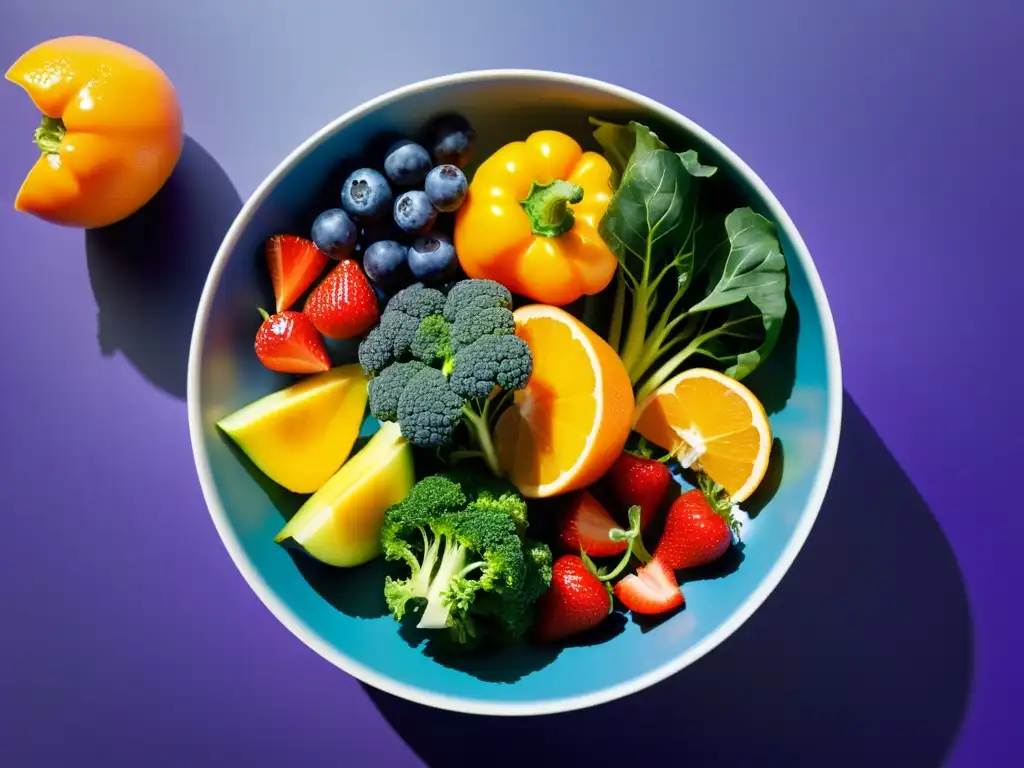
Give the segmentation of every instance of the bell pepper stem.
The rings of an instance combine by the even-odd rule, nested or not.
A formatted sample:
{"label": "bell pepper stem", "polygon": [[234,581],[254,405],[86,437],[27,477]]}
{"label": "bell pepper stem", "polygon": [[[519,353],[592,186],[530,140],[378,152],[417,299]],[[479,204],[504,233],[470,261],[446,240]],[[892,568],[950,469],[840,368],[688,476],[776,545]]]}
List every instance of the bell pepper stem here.
{"label": "bell pepper stem", "polygon": [[574,223],[574,216],[568,205],[572,203],[579,203],[583,198],[584,191],[581,186],[562,180],[556,180],[546,184],[533,183],[527,196],[521,203],[531,223],[533,233],[539,236],[556,237],[569,231]]}
{"label": "bell pepper stem", "polygon": [[40,125],[34,133],[34,142],[44,154],[59,154],[60,146],[66,133],[66,128],[62,119],[49,117],[44,115]]}

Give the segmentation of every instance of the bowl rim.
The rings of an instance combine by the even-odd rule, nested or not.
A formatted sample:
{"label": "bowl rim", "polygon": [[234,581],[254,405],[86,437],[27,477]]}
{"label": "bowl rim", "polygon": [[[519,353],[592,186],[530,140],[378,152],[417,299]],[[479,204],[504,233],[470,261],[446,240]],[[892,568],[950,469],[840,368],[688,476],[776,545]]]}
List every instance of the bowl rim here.
{"label": "bowl rim", "polygon": [[[835,325],[821,280],[800,233],[774,194],[753,170],[720,140],[690,119],[655,100],[618,85],[578,75],[535,69],[482,69],[439,76],[404,85],[362,103],[329,122],[287,155],[263,180],[246,201],[222,241],[205,282],[193,328],[187,372],[187,412],[193,456],[205,501],[217,532],[241,575],[271,613],[310,649],[347,674],[386,693],[429,707],[470,714],[498,716],[531,716],[561,713],[595,706],[634,694],[665,680],[709,653],[739,629],[777,587],[802,549],[820,511],[834,468],[841,430],[843,393],[841,363]],[[298,617],[261,576],[243,550],[217,494],[205,445],[202,413],[199,400],[202,356],[213,300],[227,261],[252,217],[276,185],[322,141],[357,120],[406,97],[449,86],[489,80],[534,80],[595,90],[635,104],[666,121],[682,126],[715,150],[757,193],[776,225],[787,232],[793,248],[786,258],[796,258],[804,271],[820,318],[826,353],[827,418],[823,457],[802,516],[785,550],[754,590],[719,626],[694,646],[653,670],[593,692],[561,698],[499,702],[441,694],[407,684],[380,673],[341,652]]]}

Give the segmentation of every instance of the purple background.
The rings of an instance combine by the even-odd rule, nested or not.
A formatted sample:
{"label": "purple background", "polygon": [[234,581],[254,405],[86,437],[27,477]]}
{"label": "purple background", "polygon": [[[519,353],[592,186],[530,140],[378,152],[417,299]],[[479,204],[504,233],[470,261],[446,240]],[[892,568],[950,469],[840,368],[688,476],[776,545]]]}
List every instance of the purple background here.
{"label": "purple background", "polygon": [[[1016,366],[1022,260],[1016,224],[1024,185],[1023,7],[1010,1],[652,0],[646,3],[521,1],[444,11],[444,4],[188,0],[160,4],[123,0],[5,0],[0,11],[0,67],[43,38],[76,32],[111,37],[140,48],[163,66],[179,88],[191,140],[172,184],[141,216],[111,230],[84,235],[13,213],[12,198],[34,155],[35,109],[13,85],[0,88],[0,208],[6,312],[0,369],[0,421],[7,443],[0,466],[0,501],[7,543],[0,558],[0,764],[5,766],[108,765],[457,765],[461,748],[532,762],[577,759],[592,765],[669,756],[696,765],[736,764],[970,766],[1020,761],[1019,696],[1024,687],[1016,564],[1024,518],[1005,481],[1021,474],[1023,399],[1007,382]],[[554,69],[606,79],[656,98],[688,115],[735,149],[774,190],[805,236],[829,295],[838,328],[847,392],[845,426],[835,480],[817,527],[789,576],[744,629],[694,667],[647,693],[587,713],[512,724],[430,712],[368,691],[305,648],[262,606],[237,572],[213,531],[194,472],[183,400],[188,335],[205,271],[240,202],[295,145],[336,115],[385,90],[432,75],[494,66]]]}

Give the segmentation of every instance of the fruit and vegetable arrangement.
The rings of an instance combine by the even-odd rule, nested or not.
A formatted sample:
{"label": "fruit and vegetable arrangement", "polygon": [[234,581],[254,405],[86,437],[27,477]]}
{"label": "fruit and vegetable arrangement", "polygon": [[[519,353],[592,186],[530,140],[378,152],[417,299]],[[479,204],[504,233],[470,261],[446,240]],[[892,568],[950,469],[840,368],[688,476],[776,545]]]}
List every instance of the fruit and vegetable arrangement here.
{"label": "fruit and vegetable arrangement", "polygon": [[[392,617],[456,652],[482,651],[521,642],[559,643],[598,628],[619,605],[636,615],[666,616],[685,607],[679,575],[718,561],[741,542],[748,519],[740,508],[766,476],[773,438],[764,407],[742,381],[772,354],[786,318],[786,262],[771,222],[748,208],[732,208],[706,192],[717,171],[692,149],[670,146],[646,126],[592,120],[591,151],[563,131],[541,130],[501,147],[476,165],[477,132],[460,114],[436,116],[417,136],[400,137],[343,179],[335,206],[318,213],[304,233],[281,232],[266,239],[264,260],[274,296],[253,311],[253,353],[266,368],[297,379],[219,420],[218,426],[268,479],[305,499],[274,539],[340,572],[383,558],[393,568],[379,586]],[[144,206],[166,182],[182,154],[182,114],[173,86],[156,64],[134,49],[94,37],[69,37],[47,41],[20,56],[6,76],[26,90],[43,115],[34,139],[41,153],[16,197],[16,208],[56,224],[89,228],[118,222]],[[356,340],[357,360],[333,361],[327,340]],[[608,306],[607,323],[579,308]]]}
{"label": "fruit and vegetable arrangement", "polygon": [[[301,378],[220,420],[218,426],[272,481],[307,498],[275,540],[337,569],[357,568],[381,557],[392,567],[380,586],[391,614],[434,642],[460,652],[481,651],[519,642],[558,643],[594,630],[619,606],[638,615],[667,616],[685,607],[679,575],[719,560],[740,543],[747,517],[739,507],[757,489],[767,470],[773,438],[765,409],[742,381],[772,353],[786,314],[786,263],[772,223],[748,208],[725,210],[702,194],[717,168],[702,163],[694,150],[670,147],[645,125],[593,121],[593,152],[565,133],[544,129],[500,148],[467,173],[478,147],[474,128],[460,115],[442,115],[344,178],[336,206],[317,215],[306,234],[278,233],[265,242],[274,313],[254,309],[254,352],[267,368]],[[324,339],[357,340],[358,360],[333,365]],[[607,323],[585,322],[578,307],[591,302],[608,306]],[[355,447],[367,417],[376,430],[363,446]]]}

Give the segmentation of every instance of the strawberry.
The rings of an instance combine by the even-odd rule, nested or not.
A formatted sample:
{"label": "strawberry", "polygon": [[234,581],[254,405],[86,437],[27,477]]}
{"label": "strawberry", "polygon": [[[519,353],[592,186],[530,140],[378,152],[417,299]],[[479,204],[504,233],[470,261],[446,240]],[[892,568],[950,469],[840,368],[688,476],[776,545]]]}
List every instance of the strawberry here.
{"label": "strawberry", "polygon": [[705,565],[718,559],[724,555],[732,543],[732,532],[738,527],[731,513],[731,503],[722,496],[721,488],[707,481],[702,476],[701,487],[682,494],[671,506],[668,512],[662,536],[654,553],[654,558],[671,570],[677,570]]}
{"label": "strawberry", "polygon": [[588,491],[584,490],[571,495],[568,504],[559,517],[558,528],[558,540],[568,552],[579,553],[581,549],[592,557],[605,557],[623,553],[627,549],[628,543],[625,538],[612,539],[611,531],[621,530],[618,524],[601,504]]}
{"label": "strawberry", "polygon": [[534,636],[539,642],[554,643],[597,626],[611,613],[613,605],[610,590],[595,574],[592,569],[593,565],[586,563],[579,555],[564,555],[553,563],[551,585],[537,602]]}
{"label": "strawberry", "polygon": [[637,505],[641,508],[640,529],[644,530],[660,508],[672,480],[669,470],[663,463],[654,459],[623,453],[616,461],[607,475],[607,479],[612,493],[618,501],[626,507]]}
{"label": "strawberry", "polygon": [[683,605],[684,598],[674,574],[663,564],[656,559],[637,569],[636,573],[625,576],[615,585],[614,594],[630,611],[637,614],[652,615],[664,613]]}
{"label": "strawberry", "polygon": [[310,318],[316,327],[324,336],[335,339],[348,339],[358,337],[373,326],[379,320],[379,309],[376,294],[358,263],[351,259],[343,259],[323,280],[308,297],[303,310]]}
{"label": "strawberry", "polygon": [[312,284],[323,271],[328,261],[328,256],[319,250],[313,242],[294,235],[275,235],[267,240],[265,247],[266,259],[275,297],[277,313],[290,308],[295,302]]}
{"label": "strawberry", "polygon": [[269,316],[261,309],[264,320],[257,333],[255,341],[256,355],[267,368],[284,373],[309,374],[327,371],[330,367],[330,361],[320,335],[309,318],[300,312],[286,311]]}

